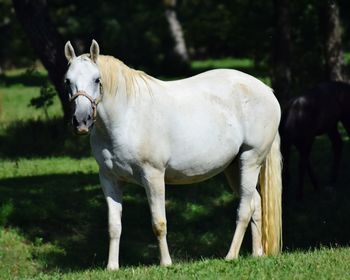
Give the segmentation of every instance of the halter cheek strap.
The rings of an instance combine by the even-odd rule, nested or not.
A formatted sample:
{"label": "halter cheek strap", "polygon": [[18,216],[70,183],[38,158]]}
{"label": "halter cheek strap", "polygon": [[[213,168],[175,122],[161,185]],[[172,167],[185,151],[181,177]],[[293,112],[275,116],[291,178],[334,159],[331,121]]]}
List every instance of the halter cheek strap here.
{"label": "halter cheek strap", "polygon": [[73,95],[70,99],[69,101],[72,102],[77,98],[80,96],[84,96],[85,97],[90,101],[93,112],[93,121],[97,120],[96,119],[97,113],[97,106],[98,104],[101,100],[101,94],[98,98],[94,99],[84,91],[79,91]]}

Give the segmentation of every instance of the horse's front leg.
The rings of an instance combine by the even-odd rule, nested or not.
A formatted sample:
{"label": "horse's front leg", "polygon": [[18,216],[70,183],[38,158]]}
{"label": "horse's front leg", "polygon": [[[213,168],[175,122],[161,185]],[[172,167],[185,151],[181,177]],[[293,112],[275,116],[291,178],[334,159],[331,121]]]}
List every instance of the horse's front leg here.
{"label": "horse's front leg", "polygon": [[152,220],[152,225],[154,233],[157,237],[160,254],[160,265],[167,266],[172,264],[171,258],[169,252],[166,238],[167,230],[167,226],[165,206],[165,190],[164,175],[164,171],[160,171],[156,169],[151,168],[146,170],[144,174],[143,180],[143,184],[145,188],[149,204]]}
{"label": "horse's front leg", "polygon": [[108,208],[108,212],[109,234],[110,238],[109,253],[107,269],[110,270],[115,270],[119,268],[119,250],[120,238],[122,227],[121,223],[122,207],[122,193],[121,184],[117,182],[112,181],[107,177],[100,171],[100,182],[107,202]]}

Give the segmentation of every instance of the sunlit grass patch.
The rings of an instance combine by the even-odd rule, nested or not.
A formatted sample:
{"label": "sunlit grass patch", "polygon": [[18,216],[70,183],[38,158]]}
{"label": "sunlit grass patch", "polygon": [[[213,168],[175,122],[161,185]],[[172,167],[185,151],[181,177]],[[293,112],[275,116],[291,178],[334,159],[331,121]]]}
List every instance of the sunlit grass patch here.
{"label": "sunlit grass patch", "polygon": [[210,69],[208,68],[214,69],[219,68],[238,69],[253,68],[254,66],[254,62],[252,59],[246,58],[225,58],[221,59],[216,59],[196,60],[192,61],[191,64],[192,69],[196,70],[201,69]]}
{"label": "sunlit grass patch", "polygon": [[88,158],[76,159],[68,157],[56,157],[52,158],[33,158],[29,159],[21,158],[10,160],[12,159],[0,160],[0,177],[1,179],[18,177],[47,175],[62,174],[72,174],[79,173],[84,174],[97,173],[98,169],[97,163],[94,158],[90,157]]}
{"label": "sunlit grass patch", "polygon": [[47,263],[43,256],[47,254],[62,253],[58,248],[51,244],[35,244],[30,242],[23,237],[18,230],[0,228],[0,279],[21,279],[33,277],[41,272],[45,271]]}
{"label": "sunlit grass patch", "polygon": [[[0,92],[2,100],[2,112],[0,116],[1,126],[7,125],[12,122],[17,121],[35,120],[40,119],[45,119],[44,112],[29,105],[31,99],[38,96],[40,92],[40,87],[31,87],[20,85],[15,85],[11,86],[5,87],[0,87]],[[54,104],[48,108],[49,117],[53,118],[62,116],[62,109],[57,96],[53,98]]]}

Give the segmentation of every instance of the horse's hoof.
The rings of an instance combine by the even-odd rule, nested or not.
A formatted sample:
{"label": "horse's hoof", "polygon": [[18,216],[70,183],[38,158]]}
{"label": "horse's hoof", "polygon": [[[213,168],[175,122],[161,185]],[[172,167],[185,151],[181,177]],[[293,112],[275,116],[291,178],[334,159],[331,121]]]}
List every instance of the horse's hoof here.
{"label": "horse's hoof", "polygon": [[260,257],[264,255],[263,253],[263,249],[261,248],[257,250],[252,253],[252,256],[255,257]]}
{"label": "horse's hoof", "polygon": [[108,264],[107,266],[107,270],[110,271],[114,271],[119,269],[119,264],[118,263],[116,264],[111,263],[113,264]]}
{"label": "horse's hoof", "polygon": [[170,260],[166,261],[159,262],[161,263],[159,264],[163,267],[167,267],[172,265],[172,261]]}
{"label": "horse's hoof", "polygon": [[230,261],[235,260],[238,258],[237,256],[227,255],[225,258],[226,261]]}

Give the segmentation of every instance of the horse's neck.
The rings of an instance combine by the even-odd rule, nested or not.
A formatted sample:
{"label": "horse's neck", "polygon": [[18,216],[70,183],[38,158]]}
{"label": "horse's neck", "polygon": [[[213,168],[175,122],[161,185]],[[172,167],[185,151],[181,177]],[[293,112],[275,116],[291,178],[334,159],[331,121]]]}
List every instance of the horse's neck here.
{"label": "horse's neck", "polygon": [[159,92],[153,90],[155,86],[154,80],[145,81],[143,77],[135,76],[129,79],[120,78],[116,92],[104,92],[104,95],[98,107],[98,117],[96,123],[98,133],[105,136],[111,133],[112,130],[117,126],[121,129],[126,128],[126,126],[130,124],[130,119],[135,117],[135,115],[140,115],[145,113],[145,108],[149,108],[146,110],[152,110],[150,107],[152,102],[149,101]]}

